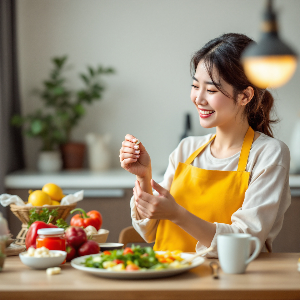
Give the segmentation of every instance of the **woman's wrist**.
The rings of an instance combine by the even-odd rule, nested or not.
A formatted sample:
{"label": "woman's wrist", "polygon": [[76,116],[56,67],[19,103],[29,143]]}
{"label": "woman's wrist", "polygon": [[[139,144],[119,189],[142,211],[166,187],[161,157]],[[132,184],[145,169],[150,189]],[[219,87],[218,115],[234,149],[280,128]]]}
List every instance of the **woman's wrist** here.
{"label": "woman's wrist", "polygon": [[176,209],[174,211],[173,215],[170,219],[170,221],[179,226],[181,225],[183,219],[184,220],[186,217],[186,209],[180,205],[176,203]]}
{"label": "woman's wrist", "polygon": [[136,178],[140,183],[143,182],[149,181],[149,185],[150,183],[151,178],[152,180],[152,171],[151,164],[150,166],[143,176],[136,175]]}
{"label": "woman's wrist", "polygon": [[136,176],[136,178],[139,182],[142,190],[150,194],[154,194],[152,192],[152,188],[151,183],[152,175],[151,166],[150,169],[144,176]]}

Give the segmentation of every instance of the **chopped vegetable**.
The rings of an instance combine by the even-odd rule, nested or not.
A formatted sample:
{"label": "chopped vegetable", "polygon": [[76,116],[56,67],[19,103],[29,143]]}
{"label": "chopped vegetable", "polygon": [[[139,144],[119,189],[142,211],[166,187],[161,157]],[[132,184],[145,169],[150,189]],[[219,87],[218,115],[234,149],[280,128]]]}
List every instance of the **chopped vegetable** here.
{"label": "chopped vegetable", "polygon": [[52,275],[59,274],[61,273],[61,268],[59,267],[53,267],[55,268],[50,268],[46,269],[47,276],[48,275]]}
{"label": "chopped vegetable", "polygon": [[48,248],[43,247],[36,249],[32,247],[29,247],[27,252],[24,253],[23,256],[32,257],[56,257],[64,255],[60,253],[56,253],[50,252]]}
{"label": "chopped vegetable", "polygon": [[99,268],[106,269],[109,271],[124,271],[122,270],[131,271],[145,271],[149,269],[160,270],[174,268],[180,268],[188,266],[190,264],[182,264],[181,261],[183,260],[180,255],[181,251],[168,251],[162,254],[158,254],[150,247],[142,247],[133,245],[131,248],[120,249],[109,251],[105,251],[98,256],[91,256],[85,259],[83,263],[86,267]]}

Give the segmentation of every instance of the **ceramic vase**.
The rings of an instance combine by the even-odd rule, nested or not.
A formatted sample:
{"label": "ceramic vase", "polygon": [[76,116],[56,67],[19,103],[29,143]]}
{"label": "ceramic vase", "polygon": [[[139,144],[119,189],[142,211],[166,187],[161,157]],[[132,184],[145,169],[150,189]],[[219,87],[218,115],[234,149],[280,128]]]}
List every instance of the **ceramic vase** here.
{"label": "ceramic vase", "polygon": [[109,134],[101,135],[94,133],[88,133],[85,138],[88,148],[88,164],[90,169],[94,171],[101,171],[109,169],[111,166],[111,153],[109,149],[109,143],[111,139],[111,137]]}
{"label": "ceramic vase", "polygon": [[59,151],[41,151],[39,154],[38,158],[37,167],[39,171],[47,173],[50,172],[57,172],[61,170],[62,166],[62,162],[61,155]]}

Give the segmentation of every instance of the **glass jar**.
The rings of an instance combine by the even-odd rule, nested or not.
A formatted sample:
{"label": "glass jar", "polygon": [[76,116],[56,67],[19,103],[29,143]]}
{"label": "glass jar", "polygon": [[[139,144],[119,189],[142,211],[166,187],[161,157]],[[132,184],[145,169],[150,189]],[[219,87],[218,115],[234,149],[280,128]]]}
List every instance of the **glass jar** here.
{"label": "glass jar", "polygon": [[59,250],[66,251],[66,241],[64,237],[64,229],[62,228],[42,228],[44,229],[39,229],[37,232],[38,236],[36,240],[36,248],[40,248],[44,246],[45,247],[50,250]]}

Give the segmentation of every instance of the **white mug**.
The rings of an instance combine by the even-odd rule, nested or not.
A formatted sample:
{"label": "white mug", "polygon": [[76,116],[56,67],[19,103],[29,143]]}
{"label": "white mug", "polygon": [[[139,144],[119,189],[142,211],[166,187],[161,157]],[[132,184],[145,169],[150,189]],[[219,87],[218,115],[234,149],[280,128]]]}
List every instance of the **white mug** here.
{"label": "white mug", "polygon": [[[257,257],[260,252],[260,248],[261,244],[259,239],[257,237],[253,237],[249,234],[239,233],[228,233],[230,234],[217,235],[217,243],[218,255],[221,267],[224,272],[234,274],[244,273],[248,264]],[[253,253],[250,258],[251,241],[255,241],[256,247]]]}

